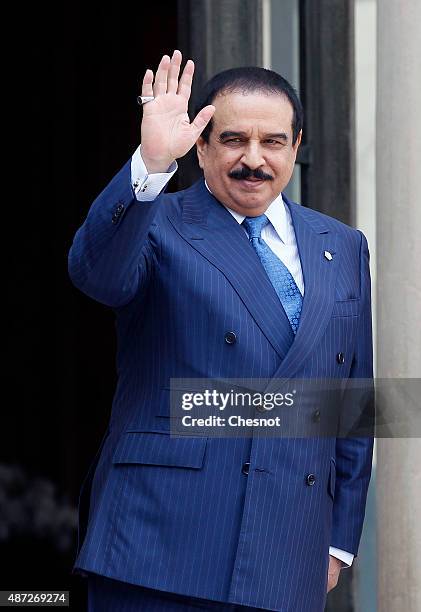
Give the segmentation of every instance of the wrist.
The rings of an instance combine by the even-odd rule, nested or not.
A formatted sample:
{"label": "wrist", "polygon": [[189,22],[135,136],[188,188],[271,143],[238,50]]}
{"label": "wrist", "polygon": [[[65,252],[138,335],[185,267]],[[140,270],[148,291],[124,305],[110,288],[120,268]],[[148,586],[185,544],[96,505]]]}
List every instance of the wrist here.
{"label": "wrist", "polygon": [[165,160],[152,160],[145,156],[142,151],[142,158],[145,166],[147,170],[148,174],[167,173],[170,167],[175,161],[175,159]]}

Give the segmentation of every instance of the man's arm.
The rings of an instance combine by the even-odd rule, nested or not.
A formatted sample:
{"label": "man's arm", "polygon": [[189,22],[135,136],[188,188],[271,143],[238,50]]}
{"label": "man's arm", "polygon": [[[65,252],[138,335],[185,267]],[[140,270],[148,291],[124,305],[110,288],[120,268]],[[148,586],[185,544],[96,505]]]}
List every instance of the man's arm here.
{"label": "man's arm", "polygon": [[[69,274],[75,285],[89,296],[107,305],[114,307],[123,306],[133,299],[142,284],[147,281],[156,256],[157,246],[148,236],[159,204],[153,202],[153,193],[140,207],[133,189],[138,190],[131,178],[131,162],[128,162],[94,202],[82,227],[78,230],[69,254]],[[210,105],[201,110],[191,124],[187,112],[194,70],[193,61],[188,61],[179,79],[181,53],[175,50],[172,58],[163,56],[155,76],[151,70],[146,71],[142,88],[142,96],[154,96],[153,100],[144,105],[141,128],[142,156],[148,175],[166,173],[176,159],[185,155],[192,147],[212,116],[215,109]]]}
{"label": "man's arm", "polygon": [[[332,544],[329,550],[329,560],[327,592],[336,587],[341,569],[346,563],[349,567],[357,553],[363,525],[367,493],[371,472],[373,444],[373,437],[356,438],[338,437],[336,441],[336,473],[335,496],[333,509]],[[371,285],[369,267],[369,252],[365,236],[360,231],[360,316],[357,343],[350,374],[351,380],[360,379],[364,390],[367,381],[370,388],[373,374],[372,353]],[[356,395],[351,393],[351,402],[348,406],[351,418],[360,412],[352,404],[352,397]],[[346,401],[343,410],[347,410]]]}
{"label": "man's arm", "polygon": [[[364,437],[338,437],[336,441],[336,478],[331,545],[335,547],[357,555],[364,519],[367,493],[371,474],[373,445],[374,438],[368,435]],[[365,237],[360,231],[360,308],[359,327],[357,333],[357,343],[350,374],[350,391],[347,401],[363,397],[372,388],[373,367],[371,305],[371,285],[369,267],[369,254],[367,242]],[[360,378],[363,391],[361,395],[352,393],[352,382]],[[344,412],[358,414],[353,405],[347,411],[345,402]]]}

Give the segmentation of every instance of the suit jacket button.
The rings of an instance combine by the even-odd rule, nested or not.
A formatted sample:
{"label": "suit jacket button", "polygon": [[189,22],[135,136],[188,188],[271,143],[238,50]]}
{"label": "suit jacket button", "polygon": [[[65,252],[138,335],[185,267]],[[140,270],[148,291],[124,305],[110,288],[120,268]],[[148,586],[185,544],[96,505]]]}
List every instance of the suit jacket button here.
{"label": "suit jacket button", "polygon": [[320,420],[320,409],[319,411],[318,409],[314,411],[313,414],[312,418],[313,422],[319,422]]}
{"label": "suit jacket button", "polygon": [[230,345],[234,344],[236,341],[236,335],[234,332],[230,331],[226,333],[224,338],[226,343]]}
{"label": "suit jacket button", "polygon": [[345,361],[345,358],[343,353],[341,352],[339,353],[338,353],[336,357],[338,364],[342,365]]}
{"label": "suit jacket button", "polygon": [[316,480],[316,476],[313,474],[308,474],[306,478],[306,483],[308,486],[312,486],[314,485]]}
{"label": "suit jacket button", "polygon": [[245,462],[242,467],[242,473],[246,475],[248,475],[249,474],[250,462]]}
{"label": "suit jacket button", "polygon": [[116,212],[121,214],[121,213],[124,209],[124,205],[121,203],[117,206],[116,211]]}

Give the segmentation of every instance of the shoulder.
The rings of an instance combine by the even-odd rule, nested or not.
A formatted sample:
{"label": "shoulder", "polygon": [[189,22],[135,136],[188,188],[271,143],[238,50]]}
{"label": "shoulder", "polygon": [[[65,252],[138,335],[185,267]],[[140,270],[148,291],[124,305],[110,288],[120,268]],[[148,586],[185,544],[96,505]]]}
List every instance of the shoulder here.
{"label": "shoulder", "polygon": [[198,224],[205,221],[214,199],[207,189],[203,180],[199,180],[189,188],[172,193],[165,193],[160,195],[160,211],[156,219],[164,222],[164,217],[168,222],[177,223],[181,222]]}
{"label": "shoulder", "polygon": [[198,192],[201,191],[199,181],[191,186],[182,190],[171,192],[163,191],[159,196],[159,203],[161,204],[171,205],[180,212],[182,211],[183,205],[185,201],[189,201],[191,198],[195,198],[199,195]]}
{"label": "shoulder", "polygon": [[283,196],[285,202],[289,208],[293,216],[298,215],[317,231],[321,233],[328,231],[333,232],[339,235],[341,239],[354,244],[357,248],[367,247],[367,241],[365,236],[361,230],[354,228],[347,224],[333,217],[326,214],[304,206],[294,202]]}

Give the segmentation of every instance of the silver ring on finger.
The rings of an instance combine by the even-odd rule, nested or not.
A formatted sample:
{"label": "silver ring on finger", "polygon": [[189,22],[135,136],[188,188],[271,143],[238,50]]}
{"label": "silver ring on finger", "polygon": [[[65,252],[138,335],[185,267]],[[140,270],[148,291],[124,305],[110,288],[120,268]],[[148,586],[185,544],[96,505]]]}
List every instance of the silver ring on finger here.
{"label": "silver ring on finger", "polygon": [[138,96],[137,99],[138,104],[141,106],[153,100],[154,100],[154,96]]}

